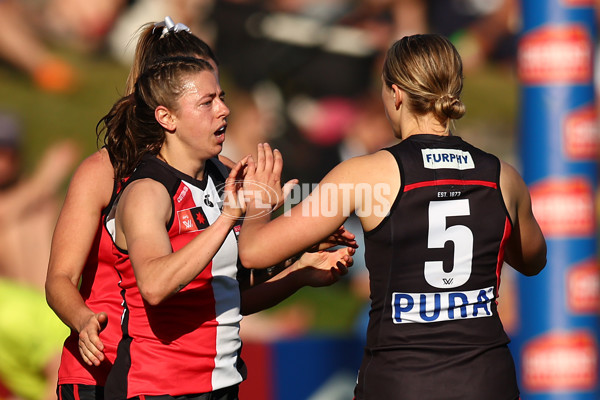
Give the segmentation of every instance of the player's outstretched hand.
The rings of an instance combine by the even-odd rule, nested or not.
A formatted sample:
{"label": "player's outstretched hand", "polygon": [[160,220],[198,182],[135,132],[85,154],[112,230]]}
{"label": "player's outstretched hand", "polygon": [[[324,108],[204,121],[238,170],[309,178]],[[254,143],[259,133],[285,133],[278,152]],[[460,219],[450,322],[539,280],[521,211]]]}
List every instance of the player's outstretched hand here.
{"label": "player's outstretched hand", "polygon": [[348,268],[352,266],[353,262],[353,256],[355,252],[355,248],[351,247],[344,247],[336,250],[325,250],[313,252],[307,252],[303,253],[299,260],[294,264],[292,268],[296,268],[302,275],[305,285],[316,287],[327,286],[337,282],[340,278],[348,273]]}
{"label": "player's outstretched hand", "polygon": [[268,143],[259,143],[257,150],[257,158],[255,161],[251,156],[248,160],[248,167],[244,182],[244,187],[245,195],[249,202],[253,202],[254,208],[259,208],[269,207],[272,211],[283,205],[285,199],[290,193],[293,187],[298,184],[298,179],[292,179],[281,186],[281,175],[283,167],[283,158],[278,149],[273,150]]}
{"label": "player's outstretched hand", "polygon": [[355,239],[355,235],[351,232],[345,229],[346,228],[342,225],[333,233],[324,240],[308,249],[306,251],[312,252],[326,250],[336,246],[344,246],[353,248],[357,248],[358,245]]}
{"label": "player's outstretched hand", "polygon": [[224,190],[224,200],[222,212],[222,215],[232,219],[232,221],[236,221],[244,214],[246,207],[243,191],[243,184],[248,162],[249,156],[247,156],[239,161],[231,170],[229,175],[226,180]]}

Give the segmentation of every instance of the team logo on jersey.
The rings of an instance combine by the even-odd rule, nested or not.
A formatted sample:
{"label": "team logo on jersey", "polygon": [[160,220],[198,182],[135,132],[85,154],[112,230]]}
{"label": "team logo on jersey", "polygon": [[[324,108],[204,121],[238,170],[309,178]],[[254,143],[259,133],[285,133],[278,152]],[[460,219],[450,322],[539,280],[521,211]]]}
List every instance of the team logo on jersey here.
{"label": "team logo on jersey", "polygon": [[524,386],[527,390],[534,392],[544,392],[558,390],[591,390],[596,386],[598,371],[598,351],[595,339],[591,332],[583,331],[575,332],[553,332],[536,338],[525,344],[522,356],[522,378]]}
{"label": "team logo on jersey", "polygon": [[428,169],[455,169],[462,170],[475,168],[475,166],[471,154],[468,152],[455,149],[421,149],[422,152],[424,167]]}
{"label": "team logo on jersey", "polygon": [[575,160],[582,159],[595,159],[599,154],[599,144],[600,140],[597,122],[597,113],[594,105],[586,105],[586,106],[575,110],[566,116],[563,127],[563,135],[564,149],[568,157]]}
{"label": "team logo on jersey", "polygon": [[412,323],[426,323],[486,317],[493,316],[491,302],[495,299],[493,286],[483,289],[467,291],[444,292],[432,293],[400,293],[396,292],[392,294],[392,319],[395,324]]}
{"label": "team logo on jersey", "polygon": [[584,83],[592,80],[593,68],[592,64],[594,47],[589,34],[584,26],[572,24],[567,26],[549,26],[526,33],[520,41],[518,51],[518,71],[520,78],[525,84],[532,85],[560,83]]}
{"label": "team logo on jersey", "polygon": [[567,298],[569,310],[574,313],[579,314],[597,314],[600,310],[600,275],[599,266],[596,260],[590,260],[576,265],[569,268],[567,274]]}
{"label": "team logo on jersey", "polygon": [[182,185],[181,191],[180,192],[177,198],[177,202],[180,203],[183,201],[189,191],[189,189],[187,185]]}
{"label": "team logo on jersey", "polygon": [[190,208],[192,209],[181,210],[177,212],[179,223],[179,229],[180,233],[191,232],[202,230],[206,229],[209,225],[209,222],[206,216],[201,207]]}

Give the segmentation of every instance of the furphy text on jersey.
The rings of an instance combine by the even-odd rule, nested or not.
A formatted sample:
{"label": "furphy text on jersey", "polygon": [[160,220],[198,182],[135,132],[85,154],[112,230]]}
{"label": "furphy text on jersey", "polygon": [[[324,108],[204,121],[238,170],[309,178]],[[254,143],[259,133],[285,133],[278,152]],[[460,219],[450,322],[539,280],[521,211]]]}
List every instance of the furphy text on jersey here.
{"label": "furphy text on jersey", "polygon": [[455,149],[422,149],[421,152],[422,152],[424,167],[428,169],[455,169],[462,170],[475,168],[473,158],[469,152]]}
{"label": "furphy text on jersey", "polygon": [[392,293],[392,319],[395,324],[410,323],[427,323],[485,317],[489,317],[493,315],[491,305],[495,298],[493,286],[476,290],[429,293],[402,293],[396,292]]}

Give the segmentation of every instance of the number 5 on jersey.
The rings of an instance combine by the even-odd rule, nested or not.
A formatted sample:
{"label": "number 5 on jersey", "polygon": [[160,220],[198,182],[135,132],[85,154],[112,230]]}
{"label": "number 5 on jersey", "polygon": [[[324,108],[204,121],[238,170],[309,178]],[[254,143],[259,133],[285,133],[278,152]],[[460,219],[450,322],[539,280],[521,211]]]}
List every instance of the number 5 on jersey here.
{"label": "number 5 on jersey", "polygon": [[428,216],[429,221],[428,238],[428,248],[433,249],[444,248],[448,240],[454,243],[453,267],[449,272],[444,271],[443,261],[426,261],[424,265],[424,275],[427,283],[436,288],[451,288],[458,287],[466,283],[471,275],[473,252],[473,233],[466,225],[457,225],[447,226],[447,217],[470,215],[469,201],[465,199],[458,200],[434,201],[430,202]]}

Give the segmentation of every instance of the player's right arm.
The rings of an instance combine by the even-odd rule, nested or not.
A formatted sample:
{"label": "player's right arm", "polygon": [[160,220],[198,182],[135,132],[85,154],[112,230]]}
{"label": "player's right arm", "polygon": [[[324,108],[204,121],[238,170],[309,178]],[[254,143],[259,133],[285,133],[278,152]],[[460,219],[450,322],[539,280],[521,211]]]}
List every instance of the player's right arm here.
{"label": "player's right arm", "polygon": [[196,236],[175,252],[166,227],[174,211],[171,197],[163,184],[150,178],[145,178],[132,181],[123,191],[116,207],[115,222],[115,244],[128,253],[140,294],[147,303],[152,306],[159,304],[185,287],[197,277],[212,260],[219,250],[237,221],[243,213],[243,204],[240,194],[241,184],[237,183],[246,161],[245,159],[236,164],[226,181],[224,191],[226,200],[224,203],[221,215],[204,230],[202,234]]}
{"label": "player's right arm", "polygon": [[545,240],[540,227],[533,214],[531,199],[527,186],[517,171],[507,163],[501,162],[500,184],[506,206],[513,222],[513,231],[507,243],[505,254],[505,261],[518,271],[529,277],[537,274],[545,267],[547,249]]}
{"label": "player's right arm", "polygon": [[50,257],[45,287],[47,302],[63,322],[79,333],[80,351],[85,363],[99,365],[104,358],[103,347],[98,334],[107,321],[106,313],[95,313],[86,306],[78,290],[79,281],[90,251],[98,251],[92,248],[101,218],[101,212],[109,203],[113,188],[114,172],[107,151],[103,149],[85,159],[77,169],[72,177],[64,203],[56,225],[52,241]]}

